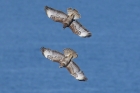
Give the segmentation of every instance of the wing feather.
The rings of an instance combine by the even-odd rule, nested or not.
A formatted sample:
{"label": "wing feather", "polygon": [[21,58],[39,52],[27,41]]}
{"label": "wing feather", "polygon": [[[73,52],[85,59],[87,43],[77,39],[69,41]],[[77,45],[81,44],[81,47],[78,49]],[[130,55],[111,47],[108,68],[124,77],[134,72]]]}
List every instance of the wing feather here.
{"label": "wing feather", "polygon": [[57,51],[49,49],[50,48],[41,48],[42,52],[43,55],[50,60],[54,61],[55,62],[59,62],[60,64],[61,61],[64,57],[65,56],[61,53]]}
{"label": "wing feather", "polygon": [[52,8],[47,6],[45,6],[45,11],[48,16],[48,17],[57,22],[62,22],[63,24],[63,21],[69,16],[67,15],[63,12]]}
{"label": "wing feather", "polygon": [[67,67],[67,69],[73,77],[75,77],[77,80],[82,81],[86,81],[87,79],[83,72],[84,71],[81,71],[77,64],[75,62],[71,61],[67,66],[66,69]]}
{"label": "wing feather", "polygon": [[74,20],[70,25],[71,26],[69,26],[73,33],[74,33],[80,36],[81,37],[90,37],[91,36],[91,32],[90,32],[85,28],[77,21]]}
{"label": "wing feather", "polygon": [[75,75],[73,74],[80,71],[80,69],[77,64],[74,64],[76,63],[72,61],[66,66],[68,67],[66,67],[68,71],[69,71],[71,75]]}

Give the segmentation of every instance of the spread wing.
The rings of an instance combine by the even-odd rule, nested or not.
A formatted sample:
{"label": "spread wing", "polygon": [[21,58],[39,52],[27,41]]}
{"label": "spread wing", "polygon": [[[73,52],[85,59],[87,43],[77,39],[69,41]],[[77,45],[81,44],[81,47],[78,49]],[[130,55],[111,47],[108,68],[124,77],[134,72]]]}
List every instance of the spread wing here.
{"label": "spread wing", "polygon": [[83,72],[84,71],[81,71],[77,64],[75,62],[71,61],[67,66],[66,69],[67,67],[67,69],[73,77],[75,77],[77,80],[82,81],[86,81],[87,79]]}
{"label": "spread wing", "polygon": [[57,22],[59,22],[63,23],[63,21],[69,16],[64,13],[64,12],[57,10],[53,9],[53,8],[46,6],[45,7],[45,11],[48,16],[48,17]]}
{"label": "spread wing", "polygon": [[73,32],[74,33],[80,36],[81,37],[85,37],[83,38],[87,37],[90,37],[92,35],[91,32],[90,32],[85,28],[77,21],[74,20],[70,25],[69,27]]}
{"label": "spread wing", "polygon": [[79,57],[78,56],[78,55],[74,50],[69,48],[66,48],[62,51],[64,51],[64,55],[67,57],[72,57],[72,59]]}
{"label": "spread wing", "polygon": [[61,61],[64,57],[65,56],[61,53],[57,51],[52,50],[47,48],[42,47],[41,50],[43,55],[50,60],[52,60],[52,61],[60,63]]}

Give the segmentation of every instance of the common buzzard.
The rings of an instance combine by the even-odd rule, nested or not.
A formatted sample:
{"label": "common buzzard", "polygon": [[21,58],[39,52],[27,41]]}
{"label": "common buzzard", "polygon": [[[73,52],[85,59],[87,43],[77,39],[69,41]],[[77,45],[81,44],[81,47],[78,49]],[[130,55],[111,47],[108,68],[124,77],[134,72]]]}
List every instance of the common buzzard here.
{"label": "common buzzard", "polygon": [[66,14],[63,12],[52,8],[47,6],[45,6],[45,11],[49,18],[50,18],[56,22],[59,22],[63,24],[63,28],[69,27],[72,31],[74,33],[81,37],[85,37],[83,38],[88,37],[90,37],[92,35],[91,32],[90,32],[79,23],[76,19],[79,19],[81,17],[77,10],[76,9],[68,8],[67,11],[68,14]]}
{"label": "common buzzard", "polygon": [[84,74],[76,64],[77,63],[75,63],[71,60],[75,58],[78,56],[75,51],[69,48],[64,49],[64,54],[61,53],[57,51],[49,49],[50,48],[46,48],[42,47],[41,50],[42,54],[47,58],[53,61],[53,62],[57,62],[60,63],[60,67],[59,65],[60,69],[62,67],[68,68],[67,69],[73,77],[75,77],[77,80],[82,81],[86,81],[87,79]]}

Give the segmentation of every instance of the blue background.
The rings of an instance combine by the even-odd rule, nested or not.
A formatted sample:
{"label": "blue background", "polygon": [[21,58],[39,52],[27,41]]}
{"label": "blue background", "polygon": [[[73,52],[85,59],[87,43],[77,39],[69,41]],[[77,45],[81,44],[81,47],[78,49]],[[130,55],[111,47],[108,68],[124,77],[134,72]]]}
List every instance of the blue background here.
{"label": "blue background", "polygon": [[[73,0],[0,0],[0,93],[140,93],[140,0]],[[47,59],[41,54],[40,49],[42,46],[56,50],[62,52],[64,48],[72,48],[77,52],[79,56],[73,60],[77,63],[88,78],[88,82],[81,82],[72,77],[65,68],[61,69],[58,68],[59,64],[54,63]],[[69,28],[63,29],[62,24],[54,22],[46,16],[44,9],[46,5],[51,7],[62,11],[66,13],[67,8],[70,7],[77,9],[81,15],[81,19],[79,19],[79,22],[90,31],[92,32],[92,38],[82,38],[72,33],[72,32]]]}

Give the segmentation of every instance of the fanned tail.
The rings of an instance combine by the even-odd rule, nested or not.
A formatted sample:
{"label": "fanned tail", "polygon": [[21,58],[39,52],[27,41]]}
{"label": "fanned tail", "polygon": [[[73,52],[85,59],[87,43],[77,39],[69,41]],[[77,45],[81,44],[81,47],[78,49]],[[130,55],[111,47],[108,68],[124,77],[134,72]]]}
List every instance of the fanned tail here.
{"label": "fanned tail", "polygon": [[64,49],[64,54],[66,57],[70,56],[68,57],[72,56],[72,60],[73,59],[78,57],[78,54],[73,50],[69,48],[65,48],[67,49]]}
{"label": "fanned tail", "polygon": [[79,13],[76,9],[69,8],[68,7],[67,12],[69,16],[71,15],[74,15],[74,19],[79,19],[81,17]]}

